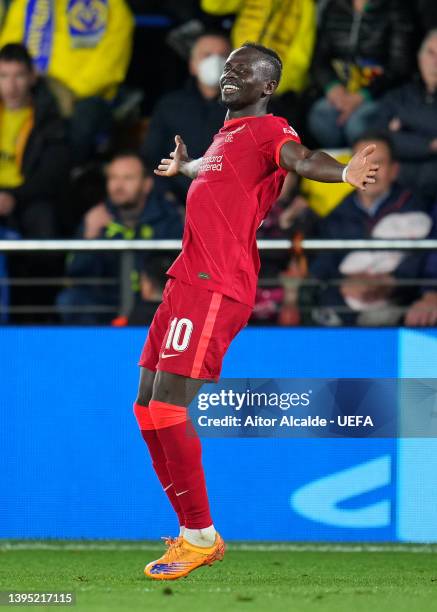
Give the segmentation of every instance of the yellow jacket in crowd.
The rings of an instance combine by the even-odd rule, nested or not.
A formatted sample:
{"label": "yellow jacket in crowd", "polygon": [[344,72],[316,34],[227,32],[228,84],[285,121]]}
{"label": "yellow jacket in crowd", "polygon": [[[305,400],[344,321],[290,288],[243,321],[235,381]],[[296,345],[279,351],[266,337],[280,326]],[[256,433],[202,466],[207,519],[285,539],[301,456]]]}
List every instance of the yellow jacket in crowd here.
{"label": "yellow jacket in crowd", "polygon": [[109,99],[114,96],[118,86],[125,78],[132,51],[133,15],[124,0],[12,0],[0,38],[0,46],[13,42],[23,42],[29,50],[39,71],[59,80],[78,97],[101,96]]}
{"label": "yellow jacket in crowd", "polygon": [[237,18],[232,31],[232,43],[235,49],[247,41],[255,42],[274,49],[280,56],[284,65],[283,77],[276,93],[280,94],[290,90],[299,92],[305,87],[307,74],[310,66],[315,38],[316,24],[315,4],[313,0],[202,0],[201,6],[204,11],[216,15],[221,15],[231,13],[237,13]]}

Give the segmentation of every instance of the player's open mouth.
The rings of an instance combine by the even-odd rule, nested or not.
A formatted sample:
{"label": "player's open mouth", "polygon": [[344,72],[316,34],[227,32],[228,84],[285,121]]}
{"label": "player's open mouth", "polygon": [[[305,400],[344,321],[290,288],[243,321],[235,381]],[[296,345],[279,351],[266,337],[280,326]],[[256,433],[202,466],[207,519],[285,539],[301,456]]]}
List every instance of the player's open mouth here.
{"label": "player's open mouth", "polygon": [[228,84],[223,86],[222,90],[224,94],[230,94],[239,91],[240,88],[234,85],[233,85]]}

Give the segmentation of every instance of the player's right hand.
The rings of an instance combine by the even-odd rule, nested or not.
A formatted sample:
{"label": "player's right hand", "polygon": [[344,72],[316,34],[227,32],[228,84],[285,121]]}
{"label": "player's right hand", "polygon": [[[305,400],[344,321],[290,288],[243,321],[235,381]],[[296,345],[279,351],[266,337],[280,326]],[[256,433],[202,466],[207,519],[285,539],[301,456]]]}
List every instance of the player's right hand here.
{"label": "player's right hand", "polygon": [[186,146],[180,135],[175,135],[175,142],[176,146],[174,151],[170,155],[170,159],[162,159],[157,169],[154,170],[154,173],[159,176],[170,177],[175,176],[181,172],[182,165],[188,162],[189,160]]}

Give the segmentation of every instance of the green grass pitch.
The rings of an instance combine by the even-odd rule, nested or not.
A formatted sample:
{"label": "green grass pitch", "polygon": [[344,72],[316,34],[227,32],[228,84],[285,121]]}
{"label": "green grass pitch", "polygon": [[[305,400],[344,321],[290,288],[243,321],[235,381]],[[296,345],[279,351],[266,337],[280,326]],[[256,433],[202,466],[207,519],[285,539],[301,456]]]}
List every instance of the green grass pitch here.
{"label": "green grass pitch", "polygon": [[[17,542],[0,541],[0,590],[33,592],[72,591],[76,594],[76,605],[60,608],[90,612],[130,611],[207,612],[214,611],[285,612],[426,612],[437,611],[437,546],[355,545],[229,545],[223,562],[199,569],[186,578],[175,581],[161,582],[150,581],[142,575],[144,565],[158,556],[164,548],[156,543],[134,542]],[[58,606],[36,606],[40,610],[55,610]]]}

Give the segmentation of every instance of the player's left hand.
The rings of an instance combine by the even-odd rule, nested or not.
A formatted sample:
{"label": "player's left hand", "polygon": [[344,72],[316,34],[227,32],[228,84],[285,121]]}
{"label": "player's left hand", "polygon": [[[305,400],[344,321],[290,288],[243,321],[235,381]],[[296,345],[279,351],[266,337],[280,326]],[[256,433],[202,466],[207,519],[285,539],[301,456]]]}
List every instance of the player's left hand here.
{"label": "player's left hand", "polygon": [[376,149],[376,145],[372,144],[373,145],[368,145],[359,151],[354,155],[349,163],[346,178],[347,182],[359,189],[365,190],[367,184],[376,182],[376,175],[380,166],[370,161],[369,158]]}
{"label": "player's left hand", "polygon": [[175,150],[170,153],[170,159],[162,159],[157,169],[153,170],[155,174],[162,177],[170,177],[175,176],[181,172],[182,166],[188,162],[188,155],[186,146],[180,135],[175,135]]}

